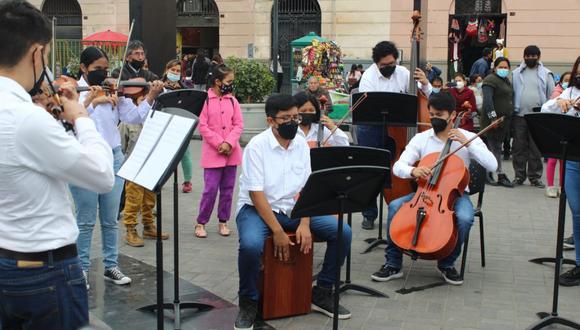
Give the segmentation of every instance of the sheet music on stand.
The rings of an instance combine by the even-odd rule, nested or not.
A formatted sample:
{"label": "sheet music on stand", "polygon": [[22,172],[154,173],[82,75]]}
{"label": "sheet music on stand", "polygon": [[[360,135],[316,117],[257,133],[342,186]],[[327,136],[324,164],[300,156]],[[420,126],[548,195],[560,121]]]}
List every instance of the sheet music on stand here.
{"label": "sheet music on stand", "polygon": [[197,119],[187,118],[158,111],[155,111],[148,116],[137,142],[131,154],[122,166],[117,175],[127,180],[140,185],[151,191],[156,191],[168,179],[172,172],[176,161],[181,158],[180,153],[185,150],[183,146],[188,143],[197,124]]}

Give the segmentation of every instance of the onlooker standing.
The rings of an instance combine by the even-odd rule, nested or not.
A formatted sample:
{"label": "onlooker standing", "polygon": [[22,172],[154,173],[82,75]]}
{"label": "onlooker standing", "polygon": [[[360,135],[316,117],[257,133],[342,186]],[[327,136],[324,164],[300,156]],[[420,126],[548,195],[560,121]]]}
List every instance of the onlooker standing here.
{"label": "onlooker standing", "polygon": [[283,79],[284,75],[283,74],[283,70],[282,66],[280,62],[280,57],[281,56],[277,55],[277,66],[276,73],[274,73],[273,62],[274,61],[270,61],[270,71],[276,78],[277,85],[276,88],[277,93],[280,93],[281,88],[283,83]]}
{"label": "onlooker standing", "polygon": [[357,64],[352,64],[349,72],[347,78],[347,82],[349,87],[349,91],[353,89],[355,85],[359,82],[362,75],[360,72],[357,68]]}
{"label": "onlooker standing", "polygon": [[210,61],[205,56],[205,51],[202,49],[200,49],[195,60],[194,61],[192,71],[192,80],[194,84],[194,88],[198,90],[206,91],[207,78],[210,65]]}
{"label": "onlooker standing", "polygon": [[547,101],[553,92],[555,85],[554,79],[551,71],[544,67],[540,61],[541,53],[539,48],[533,44],[524,49],[524,60],[518,68],[513,71],[514,105],[513,132],[513,144],[512,148],[513,164],[515,174],[514,185],[522,185],[527,178],[529,178],[530,184],[539,188],[546,188],[541,179],[543,169],[543,165],[540,152],[534,142],[528,129],[526,121],[523,116],[528,113],[532,112],[534,107],[539,107]]}
{"label": "onlooker standing", "polygon": [[328,91],[320,86],[319,78],[316,76],[311,76],[308,80],[308,86],[306,90],[305,90],[307,94],[310,94],[314,96],[319,100],[323,96],[327,99],[326,108],[328,109],[332,109],[332,101],[331,99]]}
{"label": "onlooker standing", "polygon": [[456,85],[455,87],[449,90],[450,93],[454,98],[456,102],[456,107],[455,111],[459,114],[460,112],[464,112],[460,124],[460,128],[473,132],[474,131],[473,116],[477,113],[475,96],[472,90],[468,88],[465,76],[461,73],[456,73],[454,78]]}
{"label": "onlooker standing", "polygon": [[[554,158],[548,158],[547,164],[546,175],[547,183],[546,192],[546,196],[552,198],[557,198],[559,195],[559,190],[554,184],[555,169],[558,161],[558,159]],[[561,77],[550,97],[550,99],[554,99],[560,96],[564,90],[568,89],[571,76],[571,72],[565,72]],[[560,184],[563,182],[561,181],[563,169],[562,166],[560,166]]]}
{"label": "onlooker standing", "polygon": [[432,93],[439,93],[444,87],[443,81],[441,77],[437,77],[433,79],[432,84]]}
{"label": "onlooker standing", "polygon": [[440,76],[441,74],[441,70],[435,66],[434,67],[431,63],[427,63],[426,66],[426,72],[428,80],[432,83],[435,78]]}
{"label": "onlooker standing", "polygon": [[483,100],[482,87],[483,83],[483,79],[479,74],[475,74],[470,77],[470,83],[469,88],[474,92],[477,110],[476,114],[473,118],[474,124],[475,131],[479,131],[480,127],[480,120],[482,114]]}
{"label": "onlooker standing", "polygon": [[[506,187],[514,187],[502,169],[502,144],[510,129],[510,119],[514,111],[513,100],[513,88],[508,78],[510,70],[510,63],[508,59],[504,58],[497,58],[494,63],[494,72],[486,77],[483,81],[482,87],[483,101],[483,113],[481,117],[481,128],[483,129],[491,124],[492,121],[500,117],[504,117],[504,121],[497,127],[489,131],[485,134],[488,147],[495,157],[498,163],[498,170],[497,168],[498,179],[497,184]],[[492,177],[488,179],[488,183],[496,184]]]}
{"label": "onlooker standing", "polygon": [[243,120],[240,106],[236,98],[232,95],[234,78],[234,71],[222,64],[216,68],[212,74],[212,86],[208,90],[208,96],[199,118],[199,131],[203,139],[201,158],[201,165],[204,169],[204,188],[195,230],[195,235],[201,238],[208,237],[204,226],[210,221],[218,191],[220,195],[218,207],[219,234],[226,237],[231,233],[226,224],[231,214],[231,207],[236,176],[237,166],[241,163],[242,152],[239,140],[243,130]]}
{"label": "onlooker standing", "polygon": [[63,111],[61,118],[74,125],[75,135],[67,134],[63,128],[47,111],[32,103],[31,96],[41,92],[40,87],[45,78],[51,39],[51,23],[39,10],[29,3],[21,0],[0,1],[0,65],[0,130],[3,134],[0,143],[0,258],[0,329],[38,329],[49,330],[82,328],[89,323],[87,289],[75,243],[79,233],[67,194],[67,182],[100,193],[111,191],[114,183],[113,158],[111,148],[98,132],[86,109],[79,104],[74,86],[61,86]]}
{"label": "onlooker standing", "polygon": [[146,53],[144,45],[140,40],[134,40],[129,43],[127,52],[126,63],[122,70],[121,75],[121,80],[126,80],[139,77],[144,78],[147,82],[151,82],[159,79],[157,75],[145,68],[146,64]]}
{"label": "onlooker standing", "polygon": [[490,70],[490,64],[492,60],[493,55],[492,54],[492,50],[489,48],[484,48],[482,52],[482,57],[473,63],[469,75],[471,76],[475,74],[479,74],[481,77],[485,78],[488,74]]}

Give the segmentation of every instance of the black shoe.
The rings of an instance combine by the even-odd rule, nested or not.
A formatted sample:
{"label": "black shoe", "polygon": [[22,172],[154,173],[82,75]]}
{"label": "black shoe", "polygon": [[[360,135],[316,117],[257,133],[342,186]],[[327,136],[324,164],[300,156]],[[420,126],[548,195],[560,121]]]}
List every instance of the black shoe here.
{"label": "black shoe", "polygon": [[461,285],[463,284],[463,280],[460,275],[454,267],[444,268],[438,267],[439,271],[440,271],[442,276],[446,282],[452,285]]}
{"label": "black shoe", "polygon": [[375,219],[368,217],[364,217],[363,221],[361,225],[362,229],[369,230],[373,230],[374,228],[374,223]]}
{"label": "black shoe", "polygon": [[530,184],[535,187],[540,188],[545,188],[545,185],[541,180],[537,179],[532,179],[531,181],[530,179]]}
{"label": "black shoe", "polygon": [[514,186],[519,186],[523,185],[523,184],[525,180],[526,179],[524,179],[517,177],[512,181],[513,186],[516,187]]}
{"label": "black shoe", "polygon": [[[333,290],[330,288],[326,288],[318,286],[314,286],[312,289],[312,309],[326,315],[332,319],[334,315],[334,309]],[[338,313],[338,319],[348,319],[351,317],[351,313],[347,309],[340,305],[339,304]]]}
{"label": "black shoe", "polygon": [[574,237],[572,236],[569,237],[564,239],[563,246],[564,250],[572,250],[575,248],[575,244]]}
{"label": "black shoe", "polygon": [[490,172],[488,172],[486,176],[486,182],[488,185],[497,186],[498,184],[498,183],[494,178],[492,173]]}
{"label": "black shoe", "polygon": [[239,304],[239,312],[235,322],[234,329],[237,330],[253,330],[254,325],[256,318],[258,310],[258,302],[248,298],[240,297]]}
{"label": "black shoe", "polygon": [[119,268],[120,267],[114,267],[105,270],[104,275],[105,279],[114,283],[118,285],[123,285],[130,284],[131,282],[131,278],[123,274]]}
{"label": "black shoe", "polygon": [[514,186],[510,180],[509,180],[505,174],[498,174],[498,185],[505,187],[511,188],[515,187]]}
{"label": "black shoe", "polygon": [[576,286],[580,285],[580,266],[576,266],[576,267],[562,274],[559,279],[559,284],[563,286]]}
{"label": "black shoe", "polygon": [[375,281],[382,282],[386,282],[391,280],[394,279],[402,278],[403,276],[403,272],[399,269],[395,268],[385,265],[383,265],[379,270],[371,275],[371,279]]}

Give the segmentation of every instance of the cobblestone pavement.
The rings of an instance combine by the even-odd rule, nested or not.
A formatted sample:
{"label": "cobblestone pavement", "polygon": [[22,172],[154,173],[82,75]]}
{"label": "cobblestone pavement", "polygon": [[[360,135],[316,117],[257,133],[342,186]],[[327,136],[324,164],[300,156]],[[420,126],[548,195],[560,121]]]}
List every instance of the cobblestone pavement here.
{"label": "cobblestone pavement", "polygon": [[[472,230],[464,285],[456,287],[444,285],[427,290],[404,295],[394,292],[402,287],[402,280],[380,283],[370,281],[370,275],[384,263],[383,248],[378,248],[367,254],[360,254],[367,245],[363,240],[377,235],[377,230],[367,231],[360,228],[362,218],[359,213],[353,217],[352,270],[352,282],[377,289],[388,294],[389,299],[371,297],[351,291],[342,296],[341,303],[352,311],[352,319],[339,322],[342,329],[523,329],[537,320],[535,312],[551,310],[553,279],[553,267],[536,265],[528,262],[529,258],[554,255],[558,201],[544,197],[544,190],[525,185],[514,189],[487,186],[484,200],[486,260],[486,267],[482,268],[481,263],[477,220]],[[202,172],[199,167],[200,141],[193,140],[191,144],[194,168],[193,192],[188,194],[179,193],[180,276],[185,279],[237,305],[238,283],[237,260],[238,238],[234,218],[229,222],[233,233],[228,239],[218,235],[215,215],[207,227],[209,238],[202,239],[194,238],[193,227],[203,186]],[[312,314],[268,322],[278,329],[326,329],[332,326],[331,318],[313,312]],[[580,287],[560,288],[560,315],[580,321]],[[419,260],[410,277],[408,287],[440,281],[435,262]],[[147,240],[144,248],[133,248],[123,243],[124,227],[120,225],[120,252],[150,264],[155,265],[155,243]],[[164,231],[172,233],[172,178],[163,190]],[[165,270],[172,272],[173,236],[164,244]],[[315,244],[314,268],[320,269],[325,248],[324,244]],[[92,259],[100,256],[99,230],[95,230]],[[569,210],[567,214],[566,235],[571,232],[570,215]],[[574,251],[565,251],[565,257],[574,258]],[[503,168],[512,171],[511,162],[506,161]],[[405,257],[405,270],[409,269],[410,259]],[[513,172],[508,172],[508,176],[513,178]]]}

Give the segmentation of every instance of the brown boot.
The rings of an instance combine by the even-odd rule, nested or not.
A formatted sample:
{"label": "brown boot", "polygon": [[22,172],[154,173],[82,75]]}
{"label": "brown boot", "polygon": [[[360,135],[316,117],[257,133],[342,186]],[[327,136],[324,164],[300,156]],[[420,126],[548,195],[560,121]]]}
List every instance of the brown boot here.
{"label": "brown boot", "polygon": [[135,227],[136,226],[127,226],[127,233],[125,238],[127,244],[133,247],[143,247],[144,243],[143,239],[139,236]]}
{"label": "brown boot", "polygon": [[[148,239],[156,239],[157,237],[157,230],[156,225],[152,224],[148,225],[144,225],[143,234],[143,238]],[[161,240],[165,240],[169,238],[168,234],[162,231],[161,236]]]}

